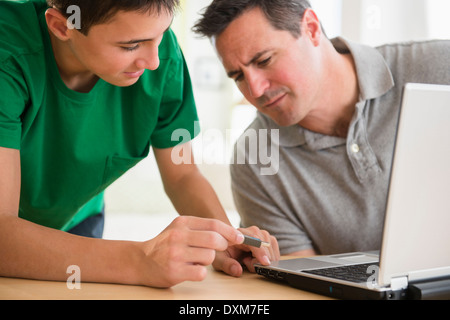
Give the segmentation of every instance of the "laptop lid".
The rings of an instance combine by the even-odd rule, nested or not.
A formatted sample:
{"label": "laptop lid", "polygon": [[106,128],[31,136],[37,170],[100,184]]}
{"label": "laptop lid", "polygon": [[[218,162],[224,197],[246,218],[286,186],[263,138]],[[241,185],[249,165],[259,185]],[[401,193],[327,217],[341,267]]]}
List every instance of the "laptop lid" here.
{"label": "laptop lid", "polygon": [[389,286],[394,279],[403,278],[409,282],[442,276],[450,274],[450,107],[450,86],[418,84],[408,84],[405,86],[397,136],[387,204],[385,222],[380,259],[380,265],[378,282],[380,286]]}

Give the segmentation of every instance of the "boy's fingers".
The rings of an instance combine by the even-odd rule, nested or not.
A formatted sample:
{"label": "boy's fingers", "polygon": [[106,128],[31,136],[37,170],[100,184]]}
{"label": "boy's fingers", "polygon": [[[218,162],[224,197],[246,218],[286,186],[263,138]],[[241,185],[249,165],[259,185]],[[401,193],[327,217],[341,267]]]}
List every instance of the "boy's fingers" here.
{"label": "boy's fingers", "polygon": [[208,231],[213,231],[218,233],[226,239],[230,245],[240,244],[244,241],[244,237],[240,231],[229,225],[221,221],[214,219],[209,219],[197,217],[178,217],[176,223],[182,224],[186,226],[191,230]]}

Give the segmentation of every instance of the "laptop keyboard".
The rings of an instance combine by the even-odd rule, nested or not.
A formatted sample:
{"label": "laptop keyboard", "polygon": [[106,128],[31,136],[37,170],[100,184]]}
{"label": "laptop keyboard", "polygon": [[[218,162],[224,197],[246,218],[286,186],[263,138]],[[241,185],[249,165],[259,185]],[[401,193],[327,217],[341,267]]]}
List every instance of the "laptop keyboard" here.
{"label": "laptop keyboard", "polygon": [[361,264],[345,266],[327,268],[323,269],[307,270],[302,271],[306,273],[322,276],[358,283],[364,283],[368,281],[369,277],[373,275],[372,270],[367,271],[370,266],[378,266],[378,263],[370,263],[366,264]]}

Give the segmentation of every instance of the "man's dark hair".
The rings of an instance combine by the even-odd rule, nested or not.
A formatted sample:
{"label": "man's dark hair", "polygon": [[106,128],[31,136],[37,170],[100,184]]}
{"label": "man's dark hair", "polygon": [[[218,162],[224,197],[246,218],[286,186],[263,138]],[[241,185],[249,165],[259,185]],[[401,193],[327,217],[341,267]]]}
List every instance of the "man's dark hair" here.
{"label": "man's dark hair", "polygon": [[301,33],[301,29],[300,22],[306,10],[311,7],[309,1],[305,0],[214,0],[205,10],[200,20],[194,25],[193,30],[196,33],[209,38],[217,37],[227,28],[229,24],[245,12],[252,9],[257,8],[261,9],[273,27],[278,30],[288,31],[296,38],[300,37]]}
{"label": "man's dark hair", "polygon": [[136,11],[144,13],[149,12],[154,12],[158,14],[164,11],[171,14],[175,12],[179,5],[179,0],[47,0],[48,6],[56,8],[65,16],[69,17],[70,13],[67,12],[68,7],[74,5],[78,6],[80,10],[81,29],[78,30],[83,34],[87,35],[91,27],[97,24],[105,23],[115,15],[119,11]]}

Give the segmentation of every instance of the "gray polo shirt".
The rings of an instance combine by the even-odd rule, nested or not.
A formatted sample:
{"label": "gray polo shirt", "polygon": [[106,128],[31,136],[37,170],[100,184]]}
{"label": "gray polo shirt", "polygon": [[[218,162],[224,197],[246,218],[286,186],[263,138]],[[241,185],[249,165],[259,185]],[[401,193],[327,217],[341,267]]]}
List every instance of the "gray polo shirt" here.
{"label": "gray polo shirt", "polygon": [[[374,48],[350,42],[342,38],[335,38],[332,42],[337,51],[343,53],[350,52],[355,60],[360,90],[360,97],[346,139],[314,133],[299,126],[281,127],[261,113],[237,142],[231,167],[232,189],[236,206],[241,216],[242,227],[254,225],[267,230],[278,239],[282,254],[314,248],[319,254],[325,254],[363,250],[376,250],[380,248],[384,216],[394,143],[403,86],[408,82],[450,84],[450,41],[432,41],[416,43],[393,44]],[[248,143],[251,132],[258,140],[259,149],[255,156]],[[267,174],[268,159],[263,155],[272,155],[271,169],[275,174]],[[428,106],[424,105],[424,114]]]}

